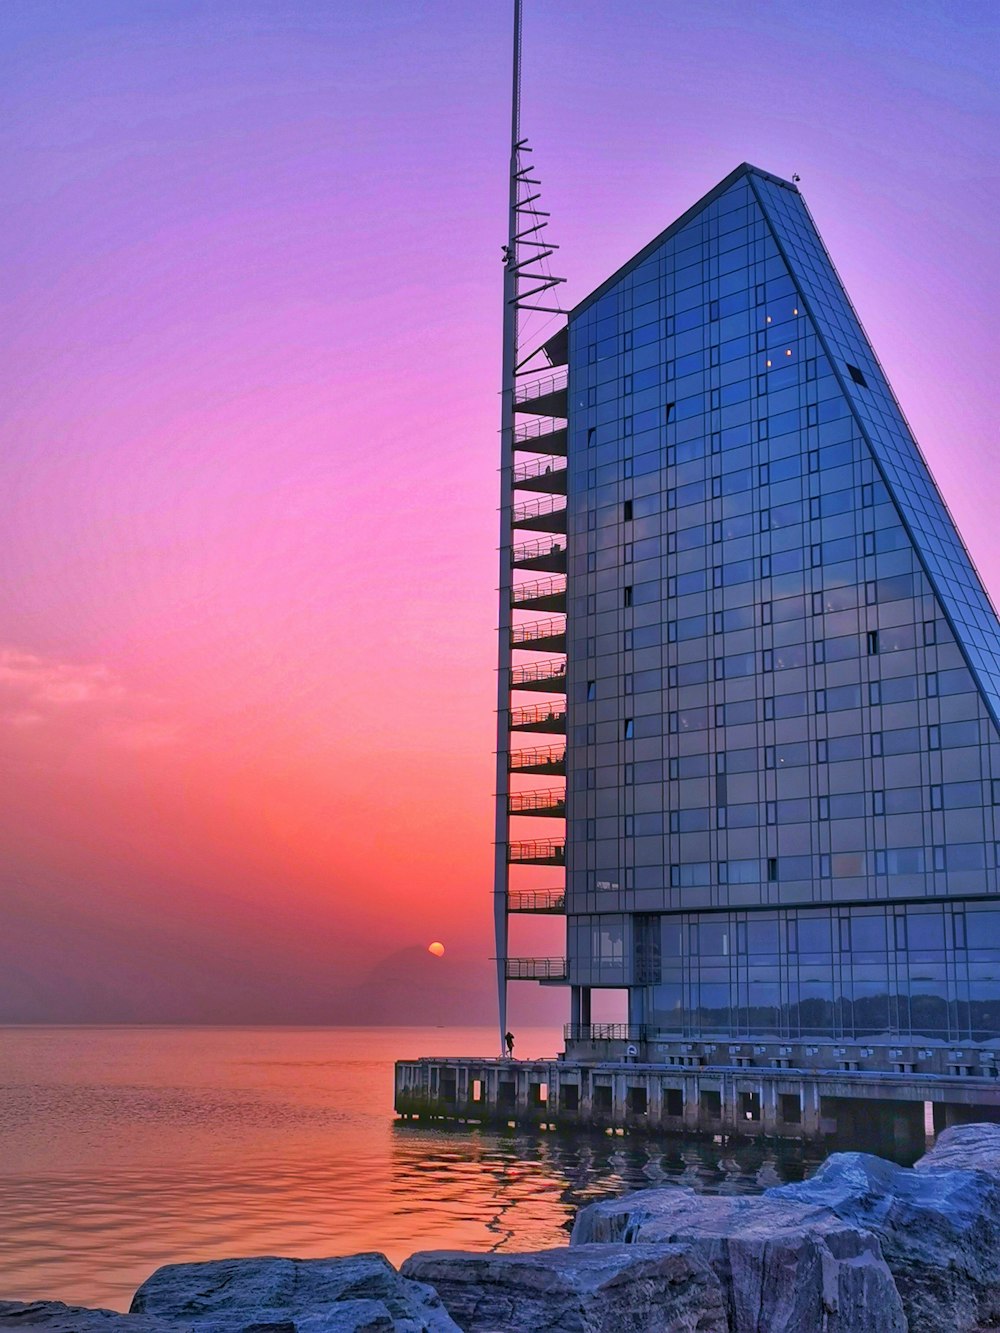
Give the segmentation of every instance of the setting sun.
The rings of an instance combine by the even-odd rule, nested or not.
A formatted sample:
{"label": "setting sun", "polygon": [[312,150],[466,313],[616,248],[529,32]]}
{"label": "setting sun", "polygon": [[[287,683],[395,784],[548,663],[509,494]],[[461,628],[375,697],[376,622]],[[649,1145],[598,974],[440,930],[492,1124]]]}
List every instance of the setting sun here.
{"label": "setting sun", "polygon": [[436,940],[428,945],[428,952],[438,957],[444,956],[445,951],[445,946]]}

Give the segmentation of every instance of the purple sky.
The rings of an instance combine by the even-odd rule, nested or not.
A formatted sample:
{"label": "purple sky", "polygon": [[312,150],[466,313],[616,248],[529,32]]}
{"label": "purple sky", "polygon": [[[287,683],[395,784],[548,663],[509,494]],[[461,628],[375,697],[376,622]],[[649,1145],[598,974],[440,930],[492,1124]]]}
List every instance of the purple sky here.
{"label": "purple sky", "polygon": [[[510,23],[505,3],[333,3],[304,0],[6,0],[0,18],[0,151],[7,168],[1,256],[4,543],[0,555],[0,904],[11,967],[0,980],[0,1018],[324,1018],[331,988],[363,978],[389,954],[442,938],[455,982],[488,1006],[497,406]],[[1000,593],[995,416],[998,8],[991,3],[650,3],[526,0],[524,125],[536,152],[568,303],[575,303],[743,159],[800,185],[988,587]],[[520,929],[514,948],[559,952],[558,922]],[[514,1018],[543,1000],[522,987]]]}

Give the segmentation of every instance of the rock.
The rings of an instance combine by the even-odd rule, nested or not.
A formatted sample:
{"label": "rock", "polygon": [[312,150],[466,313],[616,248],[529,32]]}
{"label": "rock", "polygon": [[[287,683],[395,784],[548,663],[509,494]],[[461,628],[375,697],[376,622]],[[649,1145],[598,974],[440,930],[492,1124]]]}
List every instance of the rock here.
{"label": "rock", "polygon": [[729,1333],[720,1284],[702,1259],[676,1245],[581,1245],[526,1254],[477,1254],[443,1251],[420,1252],[403,1263],[402,1274],[433,1285],[453,1319],[467,1333],[513,1333],[524,1329],[536,1333],[601,1333],[612,1328],[618,1333]]}
{"label": "rock", "polygon": [[938,1137],[934,1145],[913,1167],[918,1171],[934,1171],[951,1169],[978,1170],[1000,1176],[1000,1124],[976,1123],[956,1126],[943,1131]]}
{"label": "rock", "polygon": [[[907,1169],[866,1153],[843,1153],[830,1156],[809,1181],[767,1190],[765,1198],[827,1208],[844,1222],[875,1234],[901,1297],[910,1327],[920,1333],[963,1333],[1000,1317],[1000,1177],[978,1170],[953,1170],[946,1167]],[[946,1145],[939,1161],[957,1158],[960,1145]]]}
{"label": "rock", "polygon": [[38,1301],[30,1302],[0,1301],[0,1329],[6,1330],[29,1329],[44,1329],[52,1333],[178,1333],[178,1326],[158,1319],[127,1315],[103,1309],[72,1306],[56,1301]]}
{"label": "rock", "polygon": [[759,1196],[701,1196],[676,1188],[646,1190],[620,1199],[591,1204],[578,1213],[570,1245],[617,1242],[678,1245],[694,1252],[710,1266],[721,1283],[731,1333],[907,1333],[902,1303],[873,1234],[843,1221],[825,1208]]}
{"label": "rock", "polygon": [[460,1333],[432,1289],[401,1277],[382,1254],[370,1253],[341,1258],[306,1260],[267,1257],[171,1265],[160,1268],[138,1289],[131,1306],[132,1313],[150,1315],[196,1333],[332,1333],[389,1333]]}

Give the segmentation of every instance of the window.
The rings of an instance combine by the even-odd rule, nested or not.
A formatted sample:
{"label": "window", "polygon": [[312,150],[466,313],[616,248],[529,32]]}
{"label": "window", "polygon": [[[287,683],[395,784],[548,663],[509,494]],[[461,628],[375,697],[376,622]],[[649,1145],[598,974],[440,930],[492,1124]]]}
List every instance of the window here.
{"label": "window", "polygon": [[777,857],[767,857],[767,874],[768,882],[776,882],[778,878],[778,861]]}
{"label": "window", "polygon": [[633,691],[633,673],[625,673],[623,677],[623,692],[630,695]]}
{"label": "window", "polygon": [[930,749],[935,750],[940,749],[941,743],[941,734],[940,725],[933,724],[928,727],[928,745]]}
{"label": "window", "polygon": [[936,622],[933,620],[924,621],[923,631],[923,641],[925,645],[932,645],[936,643]]}
{"label": "window", "polygon": [[868,656],[878,655],[879,651],[879,638],[877,630],[869,630],[866,635],[867,653]]}
{"label": "window", "polygon": [[763,699],[763,716],[765,720],[773,720],[775,711],[774,700],[773,696],[768,696]]}
{"label": "window", "polygon": [[623,606],[628,607],[632,607],[633,595],[633,589],[631,585],[627,585],[622,588],[623,598]]}
{"label": "window", "polygon": [[721,432],[713,432],[711,438],[711,450],[712,454],[721,452]]}
{"label": "window", "polygon": [[824,763],[828,762],[828,740],[822,739],[817,741],[817,763]]}
{"label": "window", "polygon": [[941,784],[932,784],[930,787],[930,805],[932,810],[940,810],[943,805],[943,788]]}
{"label": "window", "polygon": [[936,672],[931,672],[926,674],[926,693],[928,697],[934,697],[938,696],[938,677]]}
{"label": "window", "polygon": [[632,415],[626,415],[623,419],[623,433],[626,437],[632,434]]}
{"label": "window", "polygon": [[596,510],[592,509],[588,510],[587,519],[587,526],[588,530],[595,530],[597,525],[597,517]]}
{"label": "window", "polygon": [[770,529],[770,512],[767,508],[760,511],[759,518],[759,523],[760,531],[766,531]]}
{"label": "window", "polygon": [[882,736],[881,732],[872,732],[870,738],[872,756],[878,757],[882,755]]}
{"label": "window", "polygon": [[817,818],[821,820],[828,820],[830,817],[830,804],[829,797],[825,796],[819,796],[817,802]]}
{"label": "window", "polygon": [[709,320],[713,321],[719,319],[719,300],[711,300],[709,303]]}
{"label": "window", "polygon": [[759,485],[767,485],[769,482],[769,464],[765,463],[759,465],[758,476]]}
{"label": "window", "polygon": [[820,544],[814,544],[811,548],[811,565],[814,567],[819,566],[822,562],[822,548]]}
{"label": "window", "polygon": [[587,444],[588,448],[592,448],[596,443],[596,427],[589,427],[587,433]]}
{"label": "window", "polygon": [[761,603],[761,624],[767,625],[772,623],[772,605],[770,601]]}
{"label": "window", "polygon": [[868,688],[869,698],[869,705],[874,706],[881,704],[881,681],[871,681]]}
{"label": "window", "polygon": [[874,488],[872,483],[866,483],[862,485],[862,507],[870,507],[873,503],[873,492]]}
{"label": "window", "polygon": [[877,790],[872,793],[873,810],[873,814],[877,816],[884,815],[885,811],[885,794],[883,790]]}
{"label": "window", "polygon": [[665,419],[668,423],[670,421],[675,407],[675,403],[670,402],[666,404],[665,411]]}
{"label": "window", "polygon": [[632,392],[632,377],[630,373],[623,376],[623,393],[627,394]]}
{"label": "window", "polygon": [[634,734],[634,721],[631,717],[624,720],[623,727],[623,739],[632,739]]}
{"label": "window", "polygon": [[634,764],[628,763],[623,766],[623,781],[625,785],[632,785],[634,782]]}
{"label": "window", "polygon": [[819,471],[819,454],[818,450],[810,450],[808,454],[808,469],[811,474]]}
{"label": "window", "polygon": [[765,763],[764,764],[765,768],[772,769],[775,767],[775,746],[766,746],[764,754]]}
{"label": "window", "polygon": [[816,640],[813,645],[813,660],[815,664],[821,664],[825,662],[825,640]]}
{"label": "window", "polygon": [[623,502],[622,511],[622,519],[626,522],[632,521],[633,517],[633,501],[629,499]]}
{"label": "window", "polygon": [[592,701],[596,699],[596,680],[589,680],[587,684],[587,701]]}
{"label": "window", "polygon": [[806,380],[814,380],[817,375],[817,362],[815,358],[811,358],[806,360],[805,367],[805,374]]}
{"label": "window", "polygon": [[861,370],[857,367],[847,362],[846,367],[852,380],[857,384],[863,387],[867,387],[867,382]]}
{"label": "window", "polygon": [[831,858],[829,854],[824,853],[819,856],[819,874],[821,878],[827,878],[831,877]]}
{"label": "window", "polygon": [[826,711],[826,691],[821,689],[815,692],[815,712],[822,713]]}
{"label": "window", "polygon": [[767,802],[765,808],[766,822],[768,825],[772,825],[776,824],[776,802]]}
{"label": "window", "polygon": [[623,633],[623,648],[626,652],[632,650],[633,646],[633,629],[626,629]]}
{"label": "window", "polygon": [[632,563],[633,559],[633,544],[630,542],[625,542],[623,549],[623,563]]}

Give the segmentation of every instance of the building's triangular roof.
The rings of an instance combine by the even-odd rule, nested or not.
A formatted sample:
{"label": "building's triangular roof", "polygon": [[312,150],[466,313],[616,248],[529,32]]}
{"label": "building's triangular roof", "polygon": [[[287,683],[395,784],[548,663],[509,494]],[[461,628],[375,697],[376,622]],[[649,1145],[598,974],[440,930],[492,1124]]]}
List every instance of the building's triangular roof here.
{"label": "building's triangular roof", "polygon": [[798,194],[797,186],[779,177],[763,171],[749,163],[743,163],[728,175],[581,301],[569,313],[569,320],[574,319],[607,291],[614,287],[630,272],[643,263],[645,259],[689,224],[705,209],[726,192],[738,181],[746,176],[755,175],[793,193]]}
{"label": "building's triangular roof", "polygon": [[[854,419],[887,488],[915,552],[977,684],[994,723],[1000,728],[1000,631],[995,610],[966,549],[797,187],[792,183],[744,162],[585,298],[569,314],[570,323],[741,181],[746,181],[811,320]],[[849,370],[853,366],[865,382],[859,384]]]}
{"label": "building's triangular roof", "polygon": [[[750,184],[859,429],[892,499],[914,549],[995,723],[1000,727],[1000,626],[993,606],[799,191],[773,177],[749,168]],[[861,374],[862,384],[852,375],[852,367]]]}

